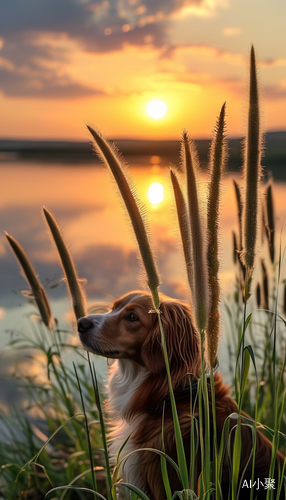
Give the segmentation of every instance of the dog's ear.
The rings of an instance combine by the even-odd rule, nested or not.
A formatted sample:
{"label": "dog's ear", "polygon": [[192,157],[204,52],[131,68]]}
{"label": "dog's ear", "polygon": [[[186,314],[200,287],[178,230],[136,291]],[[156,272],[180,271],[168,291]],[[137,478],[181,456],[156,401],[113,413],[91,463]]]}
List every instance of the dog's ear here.
{"label": "dog's ear", "polygon": [[151,373],[159,373],[165,371],[165,364],[161,342],[161,335],[158,323],[158,318],[155,318],[154,325],[149,332],[145,340],[141,349],[141,357],[144,364]]}
{"label": "dog's ear", "polygon": [[[161,319],[165,336],[169,362],[172,376],[176,385],[175,378],[178,382],[188,373],[193,374],[197,377],[199,376],[200,358],[200,349],[199,336],[193,325],[190,308],[186,305],[178,301],[170,301],[161,304],[160,308],[161,314]],[[165,363],[162,349],[160,332],[157,318],[155,318],[154,325],[150,331],[142,347],[141,353],[143,362],[152,373],[157,373],[165,371]]]}

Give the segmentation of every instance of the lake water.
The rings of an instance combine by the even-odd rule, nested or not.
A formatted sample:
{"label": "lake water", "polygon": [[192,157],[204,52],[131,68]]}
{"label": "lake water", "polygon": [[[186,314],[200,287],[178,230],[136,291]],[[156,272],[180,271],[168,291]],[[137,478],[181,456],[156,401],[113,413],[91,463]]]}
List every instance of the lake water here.
{"label": "lake water", "polygon": [[[0,194],[0,300],[0,349],[4,348],[9,338],[7,331],[29,329],[29,322],[25,315],[36,311],[20,291],[29,288],[20,273],[18,265],[5,238],[3,229],[17,239],[26,251],[46,289],[52,305],[53,313],[63,328],[71,328],[72,313],[56,252],[51,241],[42,214],[43,205],[53,212],[61,227],[77,268],[79,277],[86,280],[85,288],[89,305],[110,300],[139,287],[138,278],[140,270],[136,252],[136,245],[118,195],[108,173],[99,165],[81,164],[73,165],[38,162],[1,161],[0,166],[1,189]],[[180,252],[168,174],[168,165],[158,157],[146,157],[146,161],[133,158],[130,170],[137,186],[140,199],[146,204],[154,246],[163,283],[160,291],[174,297],[187,298],[184,275],[184,268]],[[221,265],[220,274],[223,298],[234,290],[235,268],[233,263],[232,230],[238,231],[233,179],[239,180],[239,174],[228,173],[223,180],[220,243]],[[285,183],[274,183],[274,194],[277,249],[282,231],[282,249],[285,245],[285,230],[282,230],[286,215],[286,196]],[[147,198],[148,187],[154,182],[160,182],[164,187],[165,199],[158,205],[152,205]],[[202,175],[200,181],[203,199],[205,198],[207,183],[206,175]],[[265,241],[259,254],[269,263]],[[6,370],[8,362],[3,357],[2,370]],[[73,340],[77,342],[76,331]]]}

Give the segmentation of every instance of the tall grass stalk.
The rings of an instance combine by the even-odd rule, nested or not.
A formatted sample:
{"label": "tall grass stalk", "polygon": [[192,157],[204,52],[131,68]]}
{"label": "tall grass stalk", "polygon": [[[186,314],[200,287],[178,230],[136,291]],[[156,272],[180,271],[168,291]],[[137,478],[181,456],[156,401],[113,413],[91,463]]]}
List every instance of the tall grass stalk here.
{"label": "tall grass stalk", "polygon": [[210,292],[210,309],[206,332],[207,344],[207,357],[209,366],[213,368],[217,362],[217,355],[220,331],[220,319],[219,310],[220,290],[218,273],[219,269],[218,241],[219,223],[219,209],[221,182],[226,159],[225,122],[225,103],[221,109],[220,115],[215,129],[210,152],[210,170],[209,172],[210,178],[208,194],[207,215],[208,243],[207,253],[209,286]]}
{"label": "tall grass stalk", "polygon": [[[272,395],[274,402],[274,408],[278,404],[277,393],[275,389],[275,379],[277,355],[276,351],[277,333],[277,320],[278,298],[278,286],[277,289],[274,304],[274,309],[275,307],[274,314],[274,325],[273,346],[273,352],[272,356],[273,360],[273,378]],[[279,259],[278,263],[277,276],[277,283],[279,284],[280,280],[281,266],[282,257],[281,252],[281,241],[280,239]],[[275,419],[276,417],[276,413],[278,412],[275,412]],[[276,422],[273,423],[276,424]]]}
{"label": "tall grass stalk", "polygon": [[87,127],[94,139],[94,148],[96,153],[103,163],[106,165],[113,175],[129,215],[131,222],[137,241],[147,277],[148,286],[152,295],[155,309],[159,309],[160,304],[158,290],[160,283],[157,267],[149,239],[150,236],[146,221],[145,213],[146,209],[139,200],[135,187],[128,174],[123,162],[114,146],[110,146],[100,133],[96,132],[92,127]]}
{"label": "tall grass stalk", "polygon": [[194,413],[195,413],[195,409],[197,402],[197,393],[193,402],[192,393],[192,387],[190,382],[190,410],[191,420],[190,443],[190,471],[189,475],[190,479],[190,489],[194,491],[197,486],[195,483],[195,466],[197,453],[199,445],[198,440],[199,434],[198,427],[198,423]]}
{"label": "tall grass stalk", "polygon": [[194,279],[194,274],[192,254],[190,236],[190,226],[188,214],[188,208],[177,176],[171,167],[170,171],[170,175],[175,199],[178,222],[181,238],[185,262],[187,278],[189,286],[190,292],[190,300],[192,303],[192,294]]}
{"label": "tall grass stalk", "polygon": [[267,223],[268,243],[270,258],[273,265],[275,261],[275,232],[274,211],[272,191],[272,185],[270,184],[267,189],[266,192],[266,197],[265,199],[266,207]]}
{"label": "tall grass stalk", "polygon": [[91,469],[93,485],[93,489],[95,490],[97,489],[97,485],[94,468],[94,461],[93,456],[89,431],[89,427],[85,408],[82,391],[81,386],[76,367],[74,362],[73,361],[73,365],[77,381],[80,394],[81,401],[84,415],[86,431],[88,444],[89,454]]}
{"label": "tall grass stalk", "polygon": [[182,479],[182,485],[184,489],[188,488],[189,479],[188,475],[188,471],[185,452],[183,442],[180,426],[174,394],[173,390],[167,349],[163,327],[160,315],[160,312],[157,312],[158,321],[161,335],[161,340],[164,358],[165,362],[170,394],[170,398],[173,418],[176,444],[178,461],[179,466]]}
{"label": "tall grass stalk", "polygon": [[[251,286],[256,249],[259,206],[260,200],[261,158],[262,140],[260,121],[259,98],[255,54],[254,49],[252,45],[250,56],[250,74],[247,131],[245,143],[243,172],[244,180],[244,200],[242,216],[242,246],[241,259],[246,270],[245,275],[243,297],[244,295],[244,325],[242,335],[242,341],[239,348],[238,355],[241,355],[241,363],[239,397],[238,402],[240,406],[243,394],[242,388],[244,369],[246,317],[247,303],[251,293]],[[241,418],[239,413],[239,422],[235,437],[235,442],[239,442],[241,438]],[[236,380],[236,391],[238,389]]]}
{"label": "tall grass stalk", "polygon": [[262,258],[261,260],[262,276],[262,280],[263,300],[263,308],[266,310],[270,309],[269,308],[269,294],[268,279],[268,275],[266,267],[264,262]]}
{"label": "tall grass stalk", "polygon": [[[161,464],[162,477],[165,490],[166,494],[167,500],[172,500],[172,491],[170,485],[167,468],[167,462],[165,457],[161,456],[160,458]],[[162,415],[162,445],[161,447],[164,454],[165,452],[164,433],[165,413],[165,402],[164,400]]]}
{"label": "tall grass stalk", "polygon": [[[257,437],[257,431],[258,411],[259,391],[259,384],[257,370],[254,354],[253,353],[252,359],[255,371],[256,387],[255,411],[254,420],[254,441],[253,446],[252,467],[252,475],[251,480],[253,485],[254,480],[255,464],[256,449]],[[253,500],[254,491],[252,487],[251,493],[251,497],[250,500]]]}
{"label": "tall grass stalk", "polygon": [[238,259],[238,247],[236,234],[233,230],[232,232],[233,246],[233,263],[236,264]]}
{"label": "tall grass stalk", "polygon": [[256,65],[254,47],[251,48],[250,63],[249,105],[248,114],[248,124],[244,155],[244,170],[243,168],[245,186],[244,191],[243,224],[243,249],[242,256],[247,272],[245,287],[245,301],[249,297],[256,249],[257,235],[258,216],[260,196],[259,187],[261,175],[261,156],[262,144],[260,120],[259,99]]}
{"label": "tall grass stalk", "polygon": [[199,162],[197,152],[194,143],[190,139],[186,130],[183,133],[181,149],[182,168],[186,172],[187,194],[187,199],[189,215],[191,243],[191,249],[194,269],[193,278],[192,293],[195,319],[198,330],[201,332],[206,328],[208,319],[209,307],[209,296],[206,251],[206,243],[205,232],[202,217],[198,187]]}
{"label": "tall grass stalk", "polygon": [[202,468],[200,480],[200,495],[202,491],[203,497],[208,498],[207,495],[210,489],[212,479],[211,470],[210,441],[210,424],[209,395],[206,372],[205,369],[205,353],[204,349],[205,341],[205,331],[201,330],[201,363],[202,369],[201,378],[199,382],[199,391],[198,395],[199,407],[199,420],[200,438],[201,460],[201,466]]}
{"label": "tall grass stalk", "polygon": [[[215,498],[218,500],[222,499],[222,494],[220,482],[221,478],[220,473],[222,462],[222,452],[224,445],[224,433],[222,432],[221,438],[220,449],[218,446],[218,442],[216,420],[216,408],[215,395],[214,376],[214,372],[212,368],[210,370],[211,401],[211,406],[213,423],[214,455],[214,469],[215,491]],[[224,425],[225,428],[225,422]]]}
{"label": "tall grass stalk", "polygon": [[235,180],[233,180],[235,191],[236,198],[237,204],[238,215],[239,233],[239,242],[238,251],[241,252],[242,248],[242,217],[243,205],[242,200],[240,187],[239,186]]}
{"label": "tall grass stalk", "polygon": [[42,320],[45,325],[50,329],[52,329],[53,321],[50,304],[45,290],[40,282],[34,269],[27,255],[18,241],[6,232],[5,233],[6,237],[12,249],[18,260],[23,273],[30,286],[40,314]]}
{"label": "tall grass stalk", "polygon": [[86,306],[85,299],[82,287],[80,285],[72,258],[65,242],[58,224],[54,216],[47,208],[43,207],[43,212],[58,252],[63,269],[70,294],[76,319],[78,319],[86,315]]}
{"label": "tall grass stalk", "polygon": [[108,447],[105,427],[103,409],[102,411],[102,406],[100,394],[97,377],[95,369],[94,364],[92,364],[91,375],[92,373],[92,380],[94,391],[96,403],[99,415],[100,425],[103,443],[104,452],[107,477],[107,496],[108,500],[111,500],[110,491],[112,486],[111,471],[109,459]]}

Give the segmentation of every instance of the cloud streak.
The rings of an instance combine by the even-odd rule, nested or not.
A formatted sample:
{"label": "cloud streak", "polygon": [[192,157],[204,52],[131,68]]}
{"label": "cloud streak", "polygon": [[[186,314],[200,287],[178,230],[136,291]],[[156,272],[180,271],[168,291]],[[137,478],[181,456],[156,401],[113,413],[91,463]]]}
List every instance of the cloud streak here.
{"label": "cloud streak", "polygon": [[29,98],[41,98],[64,99],[76,98],[89,96],[104,95],[105,93],[101,90],[86,86],[74,81],[68,76],[59,76],[55,74],[48,74],[37,71],[32,77],[28,73],[17,70],[11,70],[2,67],[0,70],[0,89],[5,96],[20,98],[24,97]]}
{"label": "cloud streak", "polygon": [[284,99],[286,98],[286,86],[284,85],[271,85],[267,86],[263,86],[263,97],[269,100],[273,100]]}
{"label": "cloud streak", "polygon": [[143,4],[138,0],[84,0],[41,0],[24,0],[12,0],[0,3],[0,90],[8,97],[73,98],[103,94],[103,90],[89,85],[84,85],[63,73],[63,69],[71,60],[74,49],[95,54],[124,50],[126,45],[140,47],[151,43],[155,49],[161,48],[168,43],[169,19],[188,9],[198,10],[205,9],[213,10],[222,0],[145,0]]}

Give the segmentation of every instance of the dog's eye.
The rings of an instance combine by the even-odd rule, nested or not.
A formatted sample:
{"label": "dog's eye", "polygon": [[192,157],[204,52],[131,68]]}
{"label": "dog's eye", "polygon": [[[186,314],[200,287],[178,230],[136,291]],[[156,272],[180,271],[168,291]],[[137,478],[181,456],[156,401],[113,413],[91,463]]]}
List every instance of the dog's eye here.
{"label": "dog's eye", "polygon": [[132,322],[134,322],[138,320],[139,319],[137,315],[133,312],[132,312],[125,318]]}

